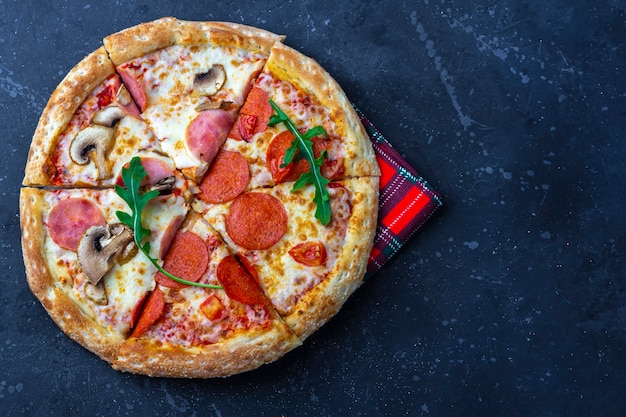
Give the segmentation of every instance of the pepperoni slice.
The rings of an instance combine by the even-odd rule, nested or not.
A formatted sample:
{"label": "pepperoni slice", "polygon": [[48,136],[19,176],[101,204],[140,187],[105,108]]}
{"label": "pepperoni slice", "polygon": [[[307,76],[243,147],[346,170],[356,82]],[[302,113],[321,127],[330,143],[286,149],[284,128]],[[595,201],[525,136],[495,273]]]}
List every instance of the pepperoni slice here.
{"label": "pepperoni slice", "polygon": [[255,281],[260,286],[260,282],[257,270],[256,269],[246,257],[239,254],[237,254],[236,257],[237,259],[250,275]]}
{"label": "pepperoni slice", "polygon": [[117,71],[126,87],[130,93],[136,104],[139,108],[142,113],[146,110],[147,104],[147,96],[145,91],[143,87],[133,73],[132,68],[128,66],[117,67]]}
{"label": "pepperoni slice", "polygon": [[[309,171],[310,167],[308,161],[302,158],[298,158],[298,152],[296,152],[294,159],[290,164],[283,168],[279,167],[283,164],[286,151],[290,148],[294,138],[293,134],[288,131],[283,131],[274,137],[270,143],[266,152],[266,164],[272,176],[273,180],[275,184],[292,181],[295,181],[304,173]],[[323,138],[319,137],[312,138],[314,155],[317,159],[325,148],[325,142]],[[325,159],[322,166],[323,169],[327,161]]]}
{"label": "pepperoni slice", "polygon": [[222,145],[225,141],[233,124],[233,116],[225,110],[217,109],[202,111],[189,125],[186,132],[186,141],[189,151],[199,160],[209,163],[214,159]]}
{"label": "pepperoni slice", "polygon": [[308,241],[299,244],[290,249],[288,252],[295,261],[304,265],[313,267],[322,265],[326,262],[327,254],[324,244],[320,242],[314,242]]}
{"label": "pepperoni slice", "polygon": [[139,319],[143,310],[142,311],[145,301],[149,294],[147,293],[139,299],[132,311],[131,318],[131,322],[130,324],[131,328],[134,328],[138,322]]}
{"label": "pepperoni slice", "polygon": [[268,249],[280,240],[287,230],[288,217],[283,204],[276,198],[268,194],[260,193],[247,193],[239,196],[232,203],[226,216],[226,231],[235,243],[245,248],[253,250]]}
{"label": "pepperoni slice", "polygon": [[269,302],[267,298],[253,279],[232,254],[222,259],[217,270],[217,277],[228,296],[232,299],[245,304],[268,304]]}
{"label": "pepperoni slice", "polygon": [[77,250],[80,240],[87,229],[92,226],[97,225],[105,225],[106,221],[102,213],[96,204],[89,200],[82,198],[70,198],[61,201],[52,208],[48,221],[48,226],[51,238],[56,244],[65,249],[73,251]]}
{"label": "pepperoni slice", "polygon": [[[176,234],[165,257],[163,267],[166,271],[178,277],[188,281],[197,282],[202,276],[208,267],[209,257],[209,251],[207,245],[199,236],[192,232],[180,232]],[[160,272],[155,275],[155,280],[160,284],[166,287],[173,288],[185,288],[187,285],[172,280]]]}
{"label": "pepperoni slice", "polygon": [[208,172],[199,185],[201,192],[198,197],[209,203],[221,203],[232,200],[243,192],[247,186],[250,178],[249,170],[246,158],[241,153],[222,150],[218,153],[210,167]]}
{"label": "pepperoni slice", "polygon": [[143,309],[135,327],[129,337],[139,337],[149,329],[160,317],[163,314],[165,306],[164,296],[159,287],[158,286],[148,295],[144,304]]}
{"label": "pepperoni slice", "polygon": [[248,133],[250,138],[257,133],[265,131],[267,129],[267,125],[273,113],[273,110],[269,102],[269,96],[262,88],[255,86],[251,88],[245,102],[240,111],[240,116],[238,121],[230,132],[229,137],[239,140],[250,140],[242,137],[241,126],[248,124],[250,120],[242,122],[242,114],[246,119],[253,115],[255,122],[253,128],[250,130],[243,130]]}

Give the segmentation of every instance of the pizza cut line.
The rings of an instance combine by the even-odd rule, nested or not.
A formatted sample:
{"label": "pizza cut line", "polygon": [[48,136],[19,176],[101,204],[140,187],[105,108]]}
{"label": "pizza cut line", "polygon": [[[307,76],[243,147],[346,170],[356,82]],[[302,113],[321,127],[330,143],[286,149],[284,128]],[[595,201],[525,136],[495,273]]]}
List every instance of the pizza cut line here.
{"label": "pizza cut line", "polygon": [[340,86],[318,63],[282,43],[283,37],[257,28],[226,22],[194,22],[165,18],[132,27],[106,37],[102,46],[79,62],[54,90],[32,137],[20,199],[22,246],[28,285],[50,316],[68,336],[121,371],[164,377],[222,377],[251,370],[276,360],[298,346],[337,313],[363,280],[376,229],[380,172],[368,136]]}

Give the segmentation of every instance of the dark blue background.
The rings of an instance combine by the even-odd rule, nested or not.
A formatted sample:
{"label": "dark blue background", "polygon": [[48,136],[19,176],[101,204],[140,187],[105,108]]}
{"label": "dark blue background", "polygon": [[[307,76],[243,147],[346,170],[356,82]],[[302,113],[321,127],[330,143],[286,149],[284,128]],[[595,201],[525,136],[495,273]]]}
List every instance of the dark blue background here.
{"label": "dark blue background", "polygon": [[[626,160],[626,18],[624,1],[471,1],[449,0],[201,2],[127,1],[110,2],[1,0],[0,7],[0,212],[2,235],[0,261],[0,415],[258,416],[404,416],[618,416],[626,410],[626,240],[624,216]],[[21,255],[18,210],[18,195],[29,144],[40,113],[53,89],[77,61],[101,45],[101,38],[122,28],[168,15],[191,20],[226,20],[253,25],[286,35],[288,44],[317,59],[339,82],[347,93],[398,150],[444,197],[445,206],[398,255],[353,295],[339,315],[296,350],[277,362],[246,374],[219,380],[165,380],[118,373],[62,334],[28,290]]]}

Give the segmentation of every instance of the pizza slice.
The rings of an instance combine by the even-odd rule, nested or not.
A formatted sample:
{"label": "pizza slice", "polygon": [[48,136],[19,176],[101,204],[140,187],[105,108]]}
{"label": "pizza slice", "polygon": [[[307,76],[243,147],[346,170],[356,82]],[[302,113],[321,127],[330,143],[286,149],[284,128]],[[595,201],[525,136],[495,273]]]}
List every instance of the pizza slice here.
{"label": "pizza slice", "polygon": [[358,117],[340,86],[317,62],[278,42],[273,48],[262,72],[251,89],[223,148],[228,151],[242,153],[249,163],[251,177],[248,189],[254,189],[297,180],[301,174],[309,170],[308,161],[296,157],[293,163],[282,166],[286,151],[294,140],[294,135],[282,124],[267,126],[274,112],[270,99],[292,120],[298,130],[303,133],[318,126],[324,127],[325,133],[311,138],[316,159],[326,152],[320,172],[329,180],[353,177],[380,176],[379,170],[370,141]]}
{"label": "pizza slice", "polygon": [[378,207],[377,195],[378,177],[362,177],[331,182],[328,186],[332,216],[330,224],[322,225],[315,216],[314,187],[310,185],[292,192],[293,183],[283,183],[271,188],[262,188],[245,192],[225,203],[209,203],[201,199],[194,200],[193,207],[214,227],[253,275],[257,275],[263,289],[276,309],[299,338],[304,339],[326,322],[339,310],[349,296],[361,284],[375,233],[375,224]]}
{"label": "pizza slice", "polygon": [[253,369],[265,363],[276,360],[290,350],[300,345],[300,341],[281,319],[254,279],[229,251],[224,243],[203,218],[191,211],[189,216],[174,238],[163,265],[166,271],[195,284],[189,285],[179,283],[159,272],[156,276],[157,285],[146,300],[142,313],[129,339],[123,343],[113,365],[115,369],[157,376],[196,377],[210,377],[225,376]]}
{"label": "pizza slice", "polygon": [[[121,223],[117,216],[118,211],[129,212],[129,207],[114,189],[41,189],[25,187],[21,190],[20,209],[24,259],[29,287],[62,330],[72,338],[104,359],[112,361],[119,346],[134,326],[142,300],[155,286],[154,275],[157,269],[136,246],[132,229]],[[158,182],[144,184],[140,187],[158,190],[159,196],[148,202],[143,210],[143,225],[149,225],[151,232],[144,242],[149,244],[149,255],[156,259],[162,259],[176,232],[187,214],[189,206],[179,189],[164,187]],[[159,165],[156,159],[146,165]]]}
{"label": "pizza slice", "polygon": [[74,67],[54,91],[41,116],[31,144],[25,171],[24,185],[73,187],[80,186],[113,186],[116,180],[116,174],[137,152],[145,150],[160,152],[159,142],[139,115],[137,107],[117,74],[104,48],[99,48]]}
{"label": "pizza slice", "polygon": [[237,114],[254,80],[262,69],[272,46],[283,37],[259,29],[230,23],[181,21],[173,18],[165,18],[130,28],[104,38],[105,46],[116,66],[117,70],[138,106],[142,116],[160,141],[162,150],[173,159],[177,167],[189,178],[197,181],[202,177],[225,140]]}

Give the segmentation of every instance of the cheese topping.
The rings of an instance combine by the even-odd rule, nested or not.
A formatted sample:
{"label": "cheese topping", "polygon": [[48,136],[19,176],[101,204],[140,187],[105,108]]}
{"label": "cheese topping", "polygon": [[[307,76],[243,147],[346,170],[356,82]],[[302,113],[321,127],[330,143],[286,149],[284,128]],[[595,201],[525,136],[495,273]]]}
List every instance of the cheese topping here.
{"label": "cheese topping", "polygon": [[[96,304],[87,297],[85,290],[88,280],[81,269],[75,252],[60,248],[47,233],[44,248],[45,256],[51,268],[51,273],[55,280],[55,285],[62,288],[76,303],[84,313],[105,327],[110,327],[125,335],[130,329],[133,311],[137,303],[150,291],[154,288],[154,275],[157,269],[139,252],[125,263],[115,265],[103,278],[108,303],[104,306]],[[150,243],[152,256],[158,258],[164,236],[171,222],[185,216],[187,209],[183,197],[172,195],[166,197],[160,197],[150,202],[144,212],[143,223],[151,229]],[[111,189],[94,191],[86,189],[72,189],[46,193],[45,201],[49,208],[44,216],[44,224],[48,224],[47,218],[50,211],[59,201],[69,198],[84,198],[97,204],[108,224],[119,223],[115,211],[129,211],[124,201]]]}
{"label": "cheese topping", "polygon": [[121,84],[119,79],[116,75],[112,75],[105,80],[102,84],[95,88],[79,107],[65,129],[59,140],[55,153],[52,157],[55,172],[52,177],[52,183],[56,185],[64,184],[81,185],[93,185],[99,183],[96,179],[97,175],[95,164],[91,163],[84,165],[77,164],[70,158],[69,153],[70,146],[73,140],[81,130],[90,125],[93,117],[97,111],[111,104]]}
{"label": "cheese topping", "polygon": [[[330,110],[321,105],[314,97],[308,96],[292,84],[286,81],[277,79],[267,72],[263,72],[258,77],[255,85],[264,90],[289,117],[295,122],[297,127],[303,131],[319,126],[323,126],[329,136],[325,140],[327,155],[327,160],[334,160],[341,161],[345,158],[346,154],[340,133],[331,116]],[[246,156],[250,165],[251,177],[248,189],[270,186],[274,184],[267,164],[266,157],[267,150],[271,142],[275,137],[286,129],[282,123],[256,134],[249,142],[229,138],[224,145],[224,149],[239,152]]]}
{"label": "cheese topping", "polygon": [[[289,220],[287,230],[283,238],[268,250],[248,250],[237,245],[228,235],[225,225],[225,219],[231,203],[213,205],[198,201],[193,202],[194,208],[202,213],[209,223],[213,225],[229,246],[234,248],[256,268],[263,287],[278,312],[284,315],[291,313],[301,296],[324,280],[335,264],[344,245],[348,221],[351,213],[351,196],[345,187],[329,188],[331,198],[332,222],[323,227],[315,217],[314,187],[310,185],[294,193],[291,192],[293,183],[284,183],[270,189],[260,189],[255,191],[271,194],[282,201],[287,212]],[[322,242],[326,247],[327,259],[324,265],[309,267],[298,262],[289,254],[289,250],[296,245],[308,241]]]}
{"label": "cheese topping", "polygon": [[[244,96],[252,82],[255,75],[259,73],[265,61],[265,56],[240,49],[229,49],[208,45],[190,47],[175,45],[156,51],[123,65],[131,69],[145,90],[148,106],[143,116],[161,142],[162,149],[173,159],[179,169],[199,167],[200,176],[206,171],[206,164],[191,154],[187,148],[185,140],[186,129],[198,113],[195,109],[200,105],[209,101],[216,102],[233,102],[236,109],[243,104]],[[212,97],[204,97],[194,93],[193,85],[196,75],[205,73],[215,64],[221,65],[226,73],[226,81],[220,90]]]}
{"label": "cheese topping", "polygon": [[[180,289],[172,289],[161,286],[168,308],[158,325],[152,327],[148,332],[154,339],[167,343],[184,345],[185,347],[216,343],[235,332],[253,327],[259,330],[266,328],[270,325],[271,317],[268,310],[262,306],[245,305],[229,298],[223,290],[216,290],[190,286]],[[191,231],[205,241],[210,250],[208,265],[207,269],[198,282],[209,284],[220,285],[217,276],[217,269],[221,260],[230,255],[226,246],[203,219],[199,218],[181,231]],[[211,297],[218,301],[213,301],[220,310],[209,318],[202,310],[201,305]]]}

